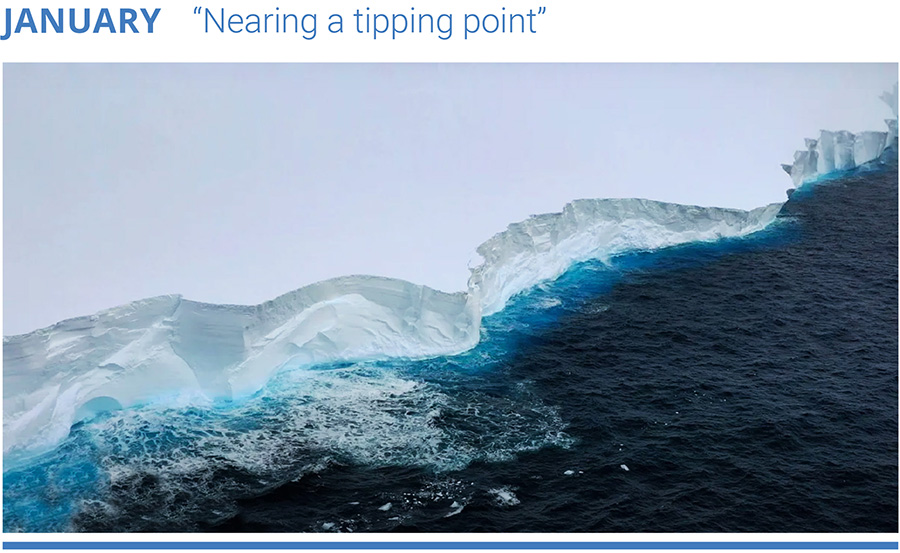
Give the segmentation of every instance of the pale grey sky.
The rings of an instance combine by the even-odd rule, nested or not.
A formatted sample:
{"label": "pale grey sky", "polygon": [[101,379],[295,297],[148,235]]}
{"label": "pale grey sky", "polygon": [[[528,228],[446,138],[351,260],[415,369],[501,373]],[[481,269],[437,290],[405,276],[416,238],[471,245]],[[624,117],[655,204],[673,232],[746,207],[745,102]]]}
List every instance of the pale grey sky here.
{"label": "pale grey sky", "polygon": [[570,64],[452,65],[229,65],[98,65],[4,64],[3,334],[11,335],[149,296],[178,292],[194,300],[227,303],[258,303],[317,280],[346,274],[365,273],[396,277],[450,291],[464,289],[474,248],[506,225],[534,213],[557,211],[569,200],[587,197],[642,197],[693,204],[747,208],[782,200],[790,182],[779,166],[820,129],[882,130],[890,111],[876,97],[897,81],[897,64],[827,65],[592,65]]}

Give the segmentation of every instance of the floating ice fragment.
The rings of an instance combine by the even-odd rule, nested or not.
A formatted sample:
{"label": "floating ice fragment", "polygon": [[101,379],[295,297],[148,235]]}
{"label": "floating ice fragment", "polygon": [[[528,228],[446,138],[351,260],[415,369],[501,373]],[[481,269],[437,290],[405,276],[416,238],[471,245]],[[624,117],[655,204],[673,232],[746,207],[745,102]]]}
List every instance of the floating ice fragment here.
{"label": "floating ice fragment", "polygon": [[390,502],[387,503],[378,508],[378,510],[383,511],[389,511],[392,507],[392,503]]}
{"label": "floating ice fragment", "polygon": [[564,473],[564,475],[569,476],[576,474],[574,470],[566,470]]}
{"label": "floating ice fragment", "polygon": [[464,508],[466,506],[455,501],[450,506],[452,510],[448,514],[444,515],[444,518],[448,518],[456,515],[460,513]]}
{"label": "floating ice fragment", "polygon": [[625,464],[621,464],[620,467],[622,469],[626,471],[627,471],[631,470]]}
{"label": "floating ice fragment", "polygon": [[500,506],[509,507],[517,505],[521,502],[510,489],[505,487],[503,488],[498,488],[487,491],[495,496],[495,500]]}

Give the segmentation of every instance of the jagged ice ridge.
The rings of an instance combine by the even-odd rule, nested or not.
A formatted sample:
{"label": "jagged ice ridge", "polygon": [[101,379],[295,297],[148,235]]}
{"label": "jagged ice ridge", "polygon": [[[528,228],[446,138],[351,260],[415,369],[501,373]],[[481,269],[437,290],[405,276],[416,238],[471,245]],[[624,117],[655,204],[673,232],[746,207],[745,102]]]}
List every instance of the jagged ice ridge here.
{"label": "jagged ice ridge", "polygon": [[783,169],[790,175],[796,187],[832,173],[850,170],[878,160],[886,149],[891,147],[897,141],[898,113],[898,86],[896,83],[892,90],[882,94],[881,98],[892,110],[894,118],[884,120],[888,128],[887,132],[867,131],[856,134],[843,130],[835,132],[821,129],[818,139],[805,138],[805,149],[796,151],[793,164],[782,164]]}

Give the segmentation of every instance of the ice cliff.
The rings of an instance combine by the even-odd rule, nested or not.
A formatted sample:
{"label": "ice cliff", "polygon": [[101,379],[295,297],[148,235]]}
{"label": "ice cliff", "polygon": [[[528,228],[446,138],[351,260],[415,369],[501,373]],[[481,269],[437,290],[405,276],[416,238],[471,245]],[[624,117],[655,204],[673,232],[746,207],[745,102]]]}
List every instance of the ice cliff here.
{"label": "ice cliff", "polygon": [[480,308],[466,293],[448,294],[399,280],[365,276],[351,276],[318,282],[257,306],[213,305],[186,300],[178,296],[165,296],[138,301],[92,315],[68,320],[28,334],[4,338],[4,453],[47,450],[67,435],[72,424],[102,411],[157,401],[219,400],[242,397],[257,391],[275,371],[287,365],[304,365],[385,357],[419,358],[461,352],[474,346],[479,339]]}
{"label": "ice cliff", "polygon": [[835,172],[851,170],[879,160],[885,150],[892,147],[896,148],[898,119],[898,86],[896,83],[892,90],[882,94],[881,99],[891,108],[894,118],[885,120],[888,129],[886,132],[866,131],[856,134],[843,130],[835,132],[821,129],[818,139],[805,139],[805,149],[796,151],[793,164],[782,164],[783,169],[791,176],[795,187]]}
{"label": "ice cliff", "polygon": [[641,199],[597,199],[572,201],[561,212],[533,216],[527,220],[509,225],[507,230],[496,235],[476,249],[484,261],[474,268],[469,283],[470,293],[478,298],[484,316],[501,310],[512,296],[539,283],[559,276],[575,263],[591,259],[605,259],[622,252],[637,250],[651,250],[684,243],[740,236],[762,229],[774,219],[783,204],[774,204],[749,211],[680,205]]}
{"label": "ice cliff", "polygon": [[776,216],[781,203],[749,211],[688,206],[636,199],[619,200],[581,200],[569,203],[561,213],[538,215],[514,224],[477,248],[484,261],[472,270],[468,291],[449,294],[399,280],[367,276],[344,277],[313,284],[257,306],[213,305],[170,296],[146,299],[22,335],[4,338],[4,455],[46,451],[65,437],[74,423],[103,411],[160,401],[210,401],[243,398],[259,390],[282,367],[390,358],[420,358],[461,353],[479,342],[482,315],[499,311],[513,295],[561,274],[575,262],[595,258],[604,259],[621,252],[659,248],[682,243],[744,235],[763,228]]}

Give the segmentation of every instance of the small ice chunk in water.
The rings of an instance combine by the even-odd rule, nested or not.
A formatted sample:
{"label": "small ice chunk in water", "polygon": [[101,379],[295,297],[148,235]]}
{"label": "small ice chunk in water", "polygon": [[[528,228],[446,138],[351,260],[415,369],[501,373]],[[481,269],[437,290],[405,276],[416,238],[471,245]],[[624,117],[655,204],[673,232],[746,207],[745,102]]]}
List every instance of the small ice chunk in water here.
{"label": "small ice chunk in water", "polygon": [[334,528],[335,524],[336,523],[331,522],[327,522],[322,524],[322,528],[325,530],[330,530]]}
{"label": "small ice chunk in water", "polygon": [[502,506],[508,507],[517,505],[521,502],[510,489],[503,487],[505,488],[490,489],[489,493],[493,494],[497,503]]}
{"label": "small ice chunk in water", "polygon": [[453,510],[443,517],[446,518],[454,516],[460,513],[464,508],[466,506],[455,501],[450,506]]}
{"label": "small ice chunk in water", "polygon": [[574,470],[566,470],[564,473],[564,475],[569,476],[576,474]]}
{"label": "small ice chunk in water", "polygon": [[629,471],[629,469],[626,464],[622,464],[621,463],[620,468],[626,471]]}
{"label": "small ice chunk in water", "polygon": [[384,511],[388,511],[392,508],[392,504],[393,503],[389,502],[379,507],[379,509],[377,510]]}

